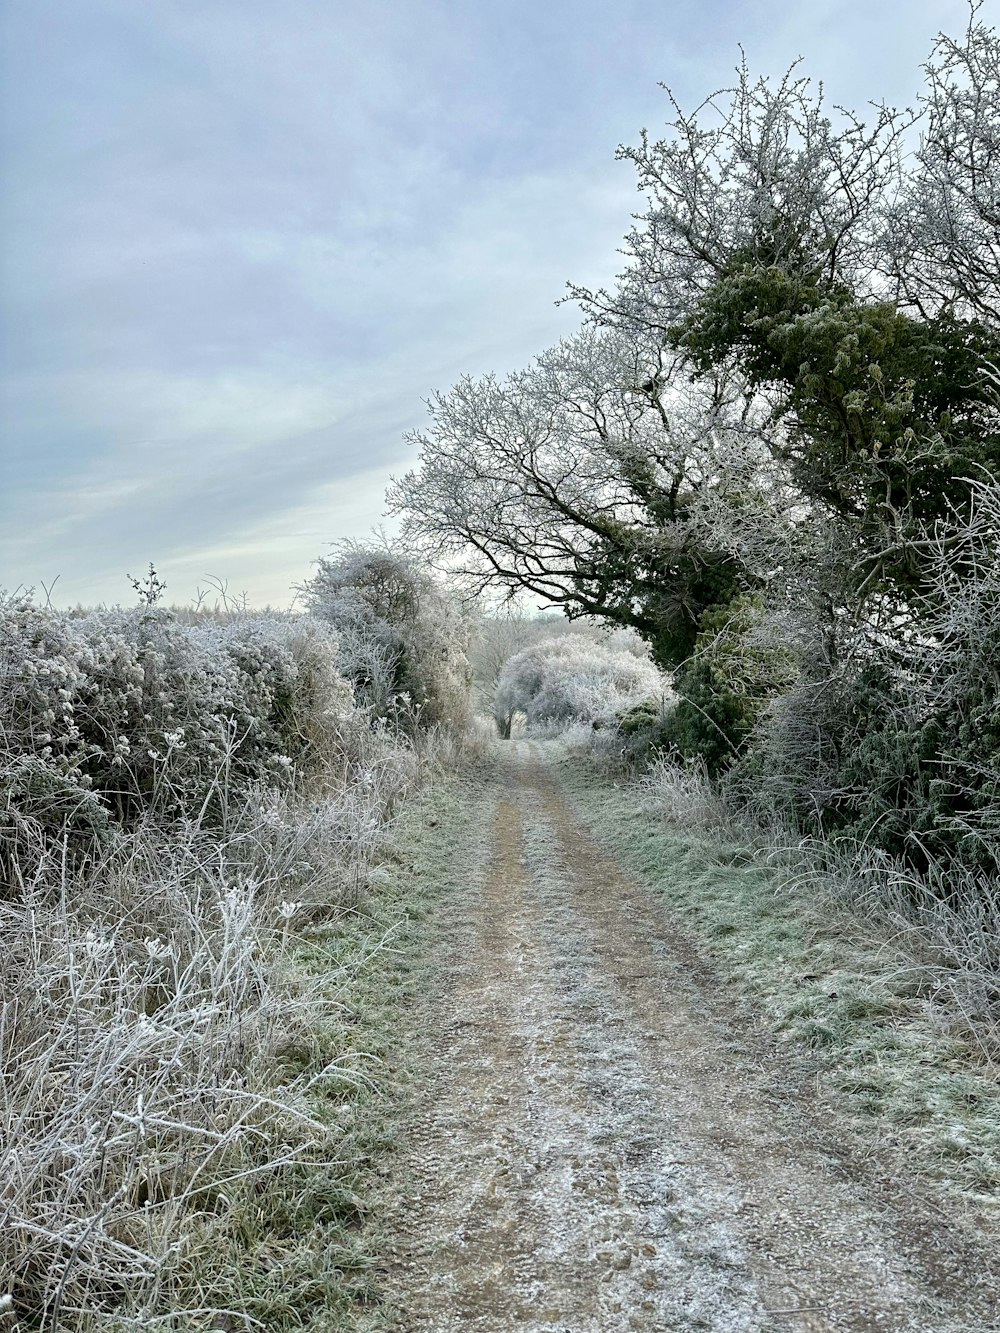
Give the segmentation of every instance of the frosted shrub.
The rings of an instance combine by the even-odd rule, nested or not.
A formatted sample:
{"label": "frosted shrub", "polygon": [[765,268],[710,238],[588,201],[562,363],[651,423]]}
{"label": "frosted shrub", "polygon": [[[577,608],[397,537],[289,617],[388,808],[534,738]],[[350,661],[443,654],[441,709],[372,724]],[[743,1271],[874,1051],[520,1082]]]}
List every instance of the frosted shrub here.
{"label": "frosted shrub", "polygon": [[551,638],[528,648],[510,658],[500,676],[494,696],[494,713],[501,736],[509,736],[513,715],[522,712],[531,726],[564,726],[577,722],[593,723],[611,722],[616,714],[647,700],[659,700],[670,690],[666,679],[645,656],[637,655],[631,638],[628,643],[586,640],[575,638]]}
{"label": "frosted shrub", "polygon": [[339,735],[354,706],[349,686],[336,669],[336,637],[326,623],[273,615],[181,625],[170,612],[153,607],[103,610],[72,618],[19,597],[0,600],[0,701],[4,726],[0,738],[0,844],[22,871],[31,829],[84,846],[107,833],[108,822],[129,823],[152,812],[226,821],[234,804],[253,783],[287,784],[297,764],[311,764],[336,747]]}
{"label": "frosted shrub", "polygon": [[390,547],[346,542],[318,562],[317,574],[304,588],[312,613],[333,625],[339,635],[341,668],[353,685],[358,702],[369,708],[374,716],[392,721],[398,728],[411,733],[440,725],[461,731],[468,723],[471,674],[466,654],[468,626],[461,608],[415,559]]}
{"label": "frosted shrub", "polygon": [[[584,637],[593,640],[615,641],[617,632],[609,636],[604,627],[584,618],[570,620],[556,611],[531,616],[517,607],[508,607],[494,613],[482,613],[472,622],[469,652],[477,701],[484,705],[486,712],[491,711],[495,689],[507,661],[517,653],[545,639],[569,637]],[[639,655],[646,656],[646,648],[632,631],[621,631],[622,642],[636,645]]]}
{"label": "frosted shrub", "polygon": [[324,620],[271,614],[180,619],[154,606],[64,616],[21,597],[0,599],[0,920],[6,962],[0,973],[0,1178],[0,1323],[46,1331],[228,1326],[234,1308],[249,1328],[265,1326],[244,1311],[246,1221],[261,1218],[267,1193],[289,1188],[283,1174],[343,1150],[312,1115],[307,1091],[319,1079],[357,1079],[347,1051],[323,1071],[297,1076],[282,1058],[290,1045],[313,1043],[319,1022],[306,979],[282,955],[304,925],[352,905],[372,876],[391,813],[420,767],[414,744],[357,706],[338,666],[336,633]]}

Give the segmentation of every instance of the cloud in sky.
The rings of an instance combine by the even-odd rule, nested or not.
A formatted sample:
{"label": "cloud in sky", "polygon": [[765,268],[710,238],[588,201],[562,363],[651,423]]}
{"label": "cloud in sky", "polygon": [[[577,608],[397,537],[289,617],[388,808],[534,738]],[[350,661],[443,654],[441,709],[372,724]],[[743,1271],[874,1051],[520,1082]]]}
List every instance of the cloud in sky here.
{"label": "cloud in sky", "polygon": [[286,603],[314,557],[340,536],[360,535],[380,520],[385,480],[411,463],[401,434],[422,421],[422,398],[464,373],[512,370],[577,324],[573,309],[554,305],[567,281],[608,282],[637,197],[629,167],[614,161],[614,146],[666,121],[662,80],[689,106],[728,79],[743,43],[751,69],[778,74],[800,54],[835,102],[913,101],[935,32],[960,30],[967,12],[960,0],[798,3],[787,0],[676,0],[672,3],[536,0],[161,0],[9,0],[0,19],[4,73],[0,128],[6,183],[2,204],[4,352],[0,468],[0,585],[37,584],[59,575],[63,600],[128,598],[126,578],[154,560],[179,600],[210,572],[261,602]]}

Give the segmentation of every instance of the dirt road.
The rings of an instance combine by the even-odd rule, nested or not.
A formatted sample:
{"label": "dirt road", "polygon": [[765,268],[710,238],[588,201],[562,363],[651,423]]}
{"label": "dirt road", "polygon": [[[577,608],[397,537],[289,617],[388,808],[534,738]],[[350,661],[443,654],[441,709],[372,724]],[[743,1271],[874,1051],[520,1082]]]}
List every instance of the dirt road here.
{"label": "dirt road", "polygon": [[871,1189],[850,1165],[852,1150],[809,1097],[790,1088],[766,1043],[758,1040],[654,899],[598,847],[564,800],[539,747],[510,743],[468,824],[469,859],[463,888],[439,908],[440,950],[435,984],[416,1017],[427,1075],[403,1126],[405,1147],[391,1182],[387,1224],[394,1243],[382,1286],[404,1329],[450,1333],[615,1333],[619,1330],[826,1330],[943,1333],[994,1328],[989,1283],[945,1223],[936,1226],[886,1184],[878,1161],[870,1163]]}

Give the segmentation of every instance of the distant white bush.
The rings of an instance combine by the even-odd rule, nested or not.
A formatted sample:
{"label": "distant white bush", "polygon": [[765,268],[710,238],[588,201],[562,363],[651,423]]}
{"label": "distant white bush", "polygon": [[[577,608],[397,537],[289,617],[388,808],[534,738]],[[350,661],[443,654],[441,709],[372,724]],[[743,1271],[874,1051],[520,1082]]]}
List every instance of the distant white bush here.
{"label": "distant white bush", "polygon": [[509,736],[513,715],[523,713],[529,725],[562,726],[577,722],[609,722],[616,714],[647,700],[657,700],[670,690],[667,681],[646,656],[637,653],[634,640],[615,638],[601,641],[578,638],[552,638],[533,645],[511,657],[503,669],[494,696],[494,713],[501,736]]}
{"label": "distant white bush", "polygon": [[[605,626],[584,618],[570,620],[557,611],[531,615],[516,606],[495,612],[485,612],[473,622],[469,653],[477,699],[488,710],[492,709],[494,693],[502,671],[510,657],[541,641],[554,638],[582,637],[587,639],[610,641]],[[646,655],[645,645],[630,631],[619,631],[623,636],[637,644],[640,655]]]}

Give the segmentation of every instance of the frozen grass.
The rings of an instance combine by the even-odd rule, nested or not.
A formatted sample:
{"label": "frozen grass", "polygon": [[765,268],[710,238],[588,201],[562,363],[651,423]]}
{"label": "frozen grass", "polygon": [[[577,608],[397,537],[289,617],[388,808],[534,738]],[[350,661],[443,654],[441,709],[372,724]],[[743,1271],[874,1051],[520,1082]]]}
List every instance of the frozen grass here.
{"label": "frozen grass", "polygon": [[630,789],[644,811],[658,815],[668,824],[687,829],[714,828],[734,842],[752,847],[761,860],[785,867],[789,880],[800,880],[799,899],[821,902],[836,915],[850,917],[874,941],[888,941],[920,971],[923,991],[934,996],[936,1013],[978,1050],[985,1062],[1000,1066],[1000,900],[995,879],[983,867],[931,860],[923,875],[879,849],[850,839],[797,839],[779,819],[713,786],[702,766],[659,757],[639,776],[601,732],[569,728],[548,735],[586,765]]}
{"label": "frozen grass", "polygon": [[830,1091],[881,1135],[895,1142],[919,1168],[964,1195],[996,1205],[1000,1183],[1000,1090],[996,1066],[984,1058],[981,1028],[971,1030],[955,964],[917,922],[894,928],[884,915],[865,914],[843,878],[818,870],[808,851],[751,845],[737,829],[665,820],[663,802],[649,802],[649,786],[610,783],[576,760],[561,764],[562,778],[578,809],[597,833],[669,906],[714,961],[720,973],[765,1014],[778,1039],[796,1046]]}
{"label": "frozen grass", "polygon": [[[922,877],[873,848],[804,847],[800,859],[837,907],[866,922],[914,959],[922,990],[933,998],[938,1013],[947,1015],[950,1030],[978,1048],[983,1058],[1000,1072],[1000,898],[996,881],[982,869],[951,863],[944,872],[935,868]],[[825,864],[824,871],[816,871],[816,864]]]}
{"label": "frozen grass", "polygon": [[122,836],[88,872],[59,880],[40,872],[19,901],[0,905],[0,925],[7,948],[0,1041],[5,1076],[0,1095],[1,1180],[0,1267],[12,1305],[3,1327],[20,1330],[254,1329],[349,1328],[370,1294],[370,1255],[358,1232],[373,1171],[388,1148],[389,1095],[381,1057],[399,1025],[399,1006],[414,969],[412,931],[424,868],[411,875],[422,834],[449,787],[443,770],[471,757],[480,742],[439,735],[423,738],[420,769],[437,780],[391,828],[385,821],[418,770],[412,752],[394,750],[376,736],[358,737],[350,770],[300,793],[261,791],[224,837],[191,826],[168,840],[152,826]]}
{"label": "frozen grass", "polygon": [[680,766],[661,757],[655,760],[638,781],[637,787],[642,797],[642,808],[658,814],[668,822],[685,826],[714,826],[724,823],[724,812],[720,801],[711,786],[704,768],[696,765]]}
{"label": "frozen grass", "polygon": [[[341,1132],[354,1157],[354,1188],[366,1202],[360,1239],[368,1255],[384,1255],[399,1238],[386,1231],[394,1205],[394,1153],[409,1146],[398,1142],[399,1112],[424,1072],[412,1063],[420,1045],[413,1030],[415,1001],[437,975],[432,943],[441,930],[439,913],[446,913],[465,885],[473,804],[468,796],[479,786],[478,770],[492,741],[492,724],[480,744],[465,753],[458,771],[440,775],[408,799],[396,823],[384,866],[376,872],[377,883],[364,900],[364,917],[335,922],[307,933],[302,957],[317,981],[338,976],[348,979],[338,994],[352,1015],[348,1038],[378,1072],[370,1086],[341,1106]],[[382,1303],[373,1285],[360,1290],[343,1327],[373,1333],[400,1329],[402,1313]],[[370,954],[361,968],[344,967],[356,955],[359,932],[367,937]]]}
{"label": "frozen grass", "polygon": [[[42,853],[35,878],[16,900],[0,904],[6,955],[0,1044],[5,1074],[0,1097],[3,1209],[0,1221],[0,1264],[18,1328],[103,1328],[112,1310],[120,1328],[172,1327],[167,1317],[186,1311],[192,1328],[211,1327],[211,1314],[233,1310],[252,1327],[282,1328],[282,1313],[248,1297],[242,1255],[263,1242],[269,1210],[295,1208],[294,1191],[314,1189],[314,1170],[335,1167],[341,1152],[332,1123],[316,1109],[315,1089],[356,1084],[369,1076],[360,1052],[343,1054],[329,1038],[327,1003],[289,958],[302,925],[354,904],[378,854],[387,794],[385,775],[318,798],[263,793],[225,839],[192,826],[167,838],[146,826],[122,836],[83,874],[54,866]],[[289,1079],[283,1053],[303,1041],[313,1052],[305,1067]]]}

